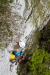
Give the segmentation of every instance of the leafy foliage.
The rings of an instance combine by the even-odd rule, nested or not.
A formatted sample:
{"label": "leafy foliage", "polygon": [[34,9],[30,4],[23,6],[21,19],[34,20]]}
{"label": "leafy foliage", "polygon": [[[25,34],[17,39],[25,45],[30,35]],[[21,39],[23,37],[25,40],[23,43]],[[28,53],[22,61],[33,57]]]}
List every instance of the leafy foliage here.
{"label": "leafy foliage", "polygon": [[9,4],[13,2],[13,0],[0,0],[0,13],[4,13],[7,12],[10,7]]}
{"label": "leafy foliage", "polygon": [[36,50],[31,59],[28,67],[29,67],[30,73],[32,75],[50,75],[50,68],[49,70],[50,61],[49,63],[50,59],[49,60],[50,56],[43,48],[42,50],[40,49],[38,50]]}
{"label": "leafy foliage", "polygon": [[[10,6],[10,3],[12,3],[13,2],[13,0],[0,0],[0,39],[1,41],[0,42],[2,42],[3,40],[7,40],[7,39],[5,39],[5,37],[8,38],[8,35],[9,37],[12,36],[13,34],[12,34],[12,31],[10,30],[11,23],[10,24],[11,6]],[[4,38],[3,37],[4,37]],[[6,42],[6,41],[5,42]],[[2,44],[2,43],[1,43]],[[6,44],[6,43],[5,44]],[[1,45],[0,45],[1,46]]]}
{"label": "leafy foliage", "polygon": [[50,42],[50,39],[48,39],[47,42]]}

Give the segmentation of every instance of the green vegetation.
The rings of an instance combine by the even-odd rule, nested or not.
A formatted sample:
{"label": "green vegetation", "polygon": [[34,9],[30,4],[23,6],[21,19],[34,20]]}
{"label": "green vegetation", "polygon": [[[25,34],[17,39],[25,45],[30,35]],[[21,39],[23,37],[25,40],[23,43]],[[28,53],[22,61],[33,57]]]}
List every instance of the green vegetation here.
{"label": "green vegetation", "polygon": [[50,39],[48,39],[47,42],[50,42]]}
{"label": "green vegetation", "polygon": [[[12,31],[10,29],[11,24],[9,18],[10,20],[11,12],[11,8],[10,3],[14,2],[12,1],[14,0],[0,0],[0,42],[4,41],[5,40],[5,43],[7,39],[4,39],[5,37],[7,38],[11,36],[13,36]],[[5,45],[0,44],[0,47]],[[3,38],[3,37],[4,37],[4,38]]]}
{"label": "green vegetation", "polygon": [[27,75],[50,75],[50,54],[46,51],[44,50],[46,49],[41,48],[43,49],[38,49],[34,51],[36,52],[32,53],[34,54],[30,56],[30,60],[28,57],[28,56],[27,54],[26,60],[21,63],[20,64],[18,68],[18,75],[24,75],[22,74]]}
{"label": "green vegetation", "polygon": [[0,16],[2,14],[3,15],[4,14],[5,15],[9,13],[9,9],[10,7],[9,3],[12,3],[14,1],[12,0],[0,0]]}
{"label": "green vegetation", "polygon": [[50,75],[50,68],[49,70],[50,64],[50,55],[43,49],[38,49],[40,50],[36,50],[31,59],[29,63],[29,65],[28,68],[29,66],[30,75]]}

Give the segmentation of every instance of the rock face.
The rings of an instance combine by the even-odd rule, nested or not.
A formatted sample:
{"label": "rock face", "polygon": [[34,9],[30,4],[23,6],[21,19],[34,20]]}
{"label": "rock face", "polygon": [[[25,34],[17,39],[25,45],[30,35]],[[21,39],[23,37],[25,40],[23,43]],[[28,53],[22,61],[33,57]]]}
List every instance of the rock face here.
{"label": "rock face", "polygon": [[[25,51],[27,58],[26,57],[27,60],[25,61],[30,61],[28,60],[28,56],[29,58],[35,50],[35,49],[39,48],[39,41],[38,41],[40,37],[40,30],[46,25],[50,18],[50,0],[13,0],[15,1],[11,4],[8,4],[6,3],[4,8],[3,9],[3,5],[0,9],[1,10],[3,11],[0,12],[0,48],[4,46],[4,47],[8,46],[9,43],[9,47],[10,51],[12,48],[10,44],[14,44],[10,42],[12,42],[12,37],[15,36],[17,36],[15,37],[19,40],[24,40],[26,43],[26,47]],[[9,73],[10,71],[9,72],[9,67],[8,62],[9,64],[9,54],[8,49],[5,50],[4,48],[3,51],[4,54],[2,58],[4,59],[2,60],[1,58],[1,62],[0,65],[4,63],[2,62],[6,60],[7,62],[3,64],[6,64],[2,66],[6,66],[7,69],[8,69],[8,73],[7,70],[6,69],[4,68],[1,70],[2,67],[0,67],[1,74],[5,73],[4,75],[6,74],[6,71],[7,73],[7,75],[11,74]],[[21,72],[23,72],[19,74],[21,75],[24,75],[23,70],[27,71],[26,70],[27,67],[26,66],[27,62],[23,65],[23,63],[19,66],[21,66],[20,71]],[[15,68],[11,75],[16,75],[16,72],[15,74],[13,73],[17,71],[15,71]],[[50,41],[48,38],[48,43]],[[1,55],[2,50],[0,53]],[[8,55],[7,57],[5,56]],[[7,64],[8,66],[7,68]],[[24,65],[24,69],[23,67]],[[4,9],[4,12],[3,10]]]}
{"label": "rock face", "polygon": [[[21,28],[25,28],[24,27],[27,23],[26,22],[31,22],[34,28],[35,26],[36,29],[40,28],[40,24],[42,28],[43,27],[42,24],[45,19],[50,13],[50,0],[45,0],[47,1],[41,0],[37,0],[39,1],[33,0],[22,0],[24,1],[16,0],[18,1],[14,0],[14,3],[12,4],[9,4],[9,2],[6,3],[5,4],[3,3],[2,6],[0,3],[1,8],[0,6],[0,12],[1,10],[0,14],[1,18],[0,16],[0,47],[2,45],[3,46],[9,44],[9,41],[10,43],[13,35],[18,35],[18,37],[22,37],[20,35],[22,35],[23,35],[24,31],[21,30]],[[24,26],[24,21],[25,21],[25,25]],[[3,7],[3,4],[5,5]],[[23,2],[23,6],[22,4]],[[20,34],[19,36],[19,32]],[[11,3],[11,0],[10,2]]]}

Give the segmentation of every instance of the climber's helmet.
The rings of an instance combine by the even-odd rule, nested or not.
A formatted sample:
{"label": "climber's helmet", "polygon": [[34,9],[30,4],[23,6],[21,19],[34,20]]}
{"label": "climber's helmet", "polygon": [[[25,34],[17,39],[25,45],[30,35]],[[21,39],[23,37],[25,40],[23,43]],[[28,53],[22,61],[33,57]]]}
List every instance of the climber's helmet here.
{"label": "climber's helmet", "polygon": [[19,45],[22,49],[23,48],[25,47],[25,42],[21,42],[20,40]]}

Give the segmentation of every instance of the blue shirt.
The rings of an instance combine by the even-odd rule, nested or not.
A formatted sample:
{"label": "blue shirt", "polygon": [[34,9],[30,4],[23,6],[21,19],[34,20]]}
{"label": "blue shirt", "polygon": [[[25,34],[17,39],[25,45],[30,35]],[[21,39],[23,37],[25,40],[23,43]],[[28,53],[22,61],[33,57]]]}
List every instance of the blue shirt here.
{"label": "blue shirt", "polygon": [[20,52],[14,51],[13,52],[14,55],[17,56],[21,56],[22,50],[22,48],[17,48],[21,51]]}

